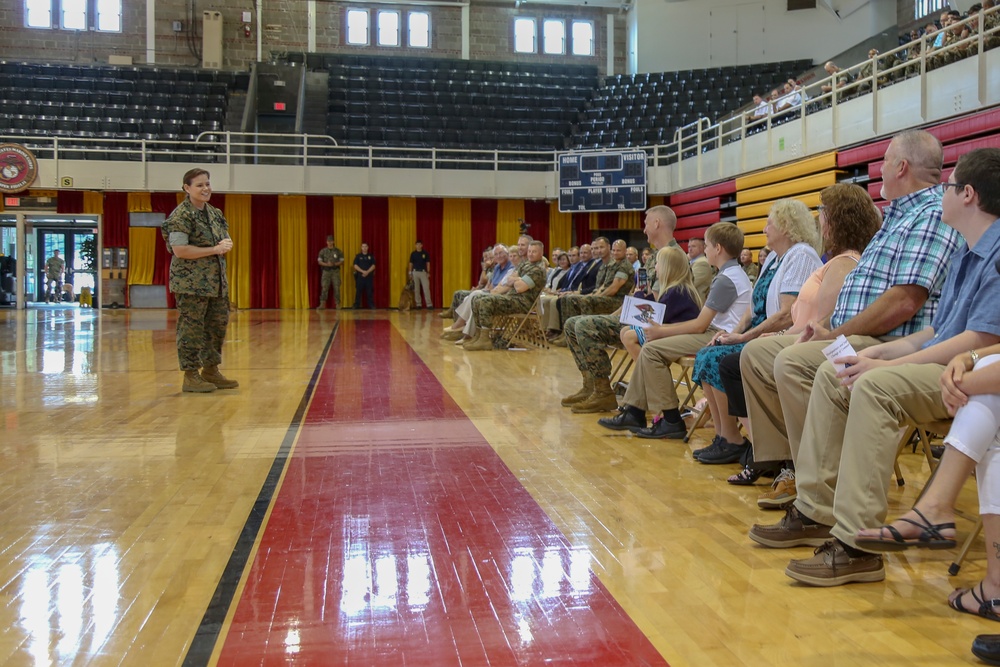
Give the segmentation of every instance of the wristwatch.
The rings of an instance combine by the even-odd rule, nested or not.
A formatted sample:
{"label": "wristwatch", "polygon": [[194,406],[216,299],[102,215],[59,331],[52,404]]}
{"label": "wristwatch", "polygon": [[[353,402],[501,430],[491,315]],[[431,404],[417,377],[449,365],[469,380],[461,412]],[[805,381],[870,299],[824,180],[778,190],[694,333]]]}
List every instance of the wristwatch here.
{"label": "wristwatch", "polygon": [[978,353],[975,349],[971,349],[969,352],[971,360],[972,360],[973,368],[978,362],[980,358]]}

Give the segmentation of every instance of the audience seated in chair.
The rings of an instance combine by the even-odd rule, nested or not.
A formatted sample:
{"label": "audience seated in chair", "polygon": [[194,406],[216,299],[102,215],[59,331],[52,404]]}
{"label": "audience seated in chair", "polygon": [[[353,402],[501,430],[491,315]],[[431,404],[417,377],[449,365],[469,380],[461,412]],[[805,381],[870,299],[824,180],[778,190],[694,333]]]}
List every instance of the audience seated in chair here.
{"label": "audience seated in chair", "polygon": [[[593,251],[601,263],[595,278],[594,290],[588,291],[582,287],[580,294],[567,294],[558,299],[556,304],[562,324],[573,316],[593,314],[605,314],[613,312],[620,306],[625,296],[633,287],[634,270],[625,258],[626,243],[620,239],[610,245],[607,238],[599,237],[592,242]],[[551,341],[555,345],[566,347],[565,334]]]}
{"label": "audience seated in chair", "polygon": [[705,240],[699,236],[689,239],[687,253],[695,287],[704,302],[707,298],[709,289],[717,271],[709,262],[705,254]]}
{"label": "audience seated in chair", "polygon": [[472,301],[482,295],[503,293],[507,290],[501,289],[515,272],[515,267],[511,261],[507,248],[501,244],[496,244],[493,248],[493,259],[488,282],[485,287],[466,293],[461,303],[455,308],[454,323],[442,333],[441,338],[450,341],[459,341],[465,338],[471,338],[476,332],[477,328],[472,316]]}
{"label": "audience seated in chair", "polygon": [[[825,358],[821,350],[839,335],[845,335],[857,351],[928,327],[935,313],[948,261],[960,242],[957,233],[940,222],[942,151],[941,143],[932,135],[920,130],[905,132],[893,138],[886,151],[882,172],[884,197],[893,203],[885,210],[885,221],[862,255],[856,270],[848,273],[827,327],[811,322],[800,335],[762,337],[748,343],[740,355],[740,367],[750,423],[755,462],[794,461],[797,468],[797,455],[815,372]],[[786,500],[794,500],[795,493],[792,487]]]}
{"label": "audience seated in chair", "polygon": [[821,543],[813,558],[790,561],[785,573],[796,581],[816,586],[834,586],[847,583],[881,581],[886,574],[882,557],[857,543],[857,531],[883,523],[887,512],[887,496],[897,451],[897,432],[902,424],[946,420],[950,412],[940,390],[940,378],[946,366],[957,354],[1000,343],[1000,315],[995,307],[1000,295],[1000,275],[995,266],[1000,256],[1000,149],[978,149],[962,155],[944,190],[942,220],[965,239],[951,260],[933,323],[908,336],[866,348],[855,355],[847,355],[818,365],[796,463],[797,499],[777,525],[752,527],[750,537],[764,546],[781,547]]}
{"label": "audience seated in chair", "polygon": [[[617,408],[617,403],[613,389],[610,385],[611,363],[607,351],[608,346],[617,345],[622,327],[619,310],[607,315],[582,315],[567,319],[565,326],[565,334],[567,345],[582,376],[582,389],[562,400],[562,405],[572,408],[574,412],[598,412]],[[677,218],[669,207],[660,205],[647,210],[644,221],[644,232],[650,244],[662,248],[671,247],[682,253],[673,236]],[[656,255],[650,255],[645,265],[650,284],[645,292],[639,292],[634,295],[639,298],[650,299],[660,291],[656,271]]]}
{"label": "audience seated in chair", "polygon": [[[613,430],[629,430],[643,438],[683,438],[687,430],[679,412],[679,402],[671,373],[671,364],[685,356],[693,354],[709,343],[717,331],[733,331],[750,305],[751,284],[736,260],[743,246],[743,232],[733,223],[721,222],[713,225],[706,231],[706,253],[709,260],[720,272],[714,281],[705,304],[697,318],[687,322],[650,326],[645,333],[647,342],[642,347],[624,398],[624,409],[617,417],[598,420],[600,425]],[[646,411],[664,415],[650,427],[646,426]]]}

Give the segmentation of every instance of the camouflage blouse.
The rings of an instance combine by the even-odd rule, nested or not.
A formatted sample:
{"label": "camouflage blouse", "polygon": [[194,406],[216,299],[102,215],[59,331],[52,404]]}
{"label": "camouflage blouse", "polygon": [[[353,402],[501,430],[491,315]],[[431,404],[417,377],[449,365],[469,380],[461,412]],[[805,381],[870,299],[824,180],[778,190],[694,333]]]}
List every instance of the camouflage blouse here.
{"label": "camouflage blouse", "polygon": [[[227,221],[220,210],[207,203],[201,212],[186,198],[163,223],[161,231],[169,253],[174,254],[169,238],[172,233],[185,234],[188,239],[187,245],[202,248],[212,247],[229,237]],[[183,259],[174,255],[171,260],[169,284],[170,291],[174,293],[216,297],[228,295],[226,255],[212,255],[196,259]]]}

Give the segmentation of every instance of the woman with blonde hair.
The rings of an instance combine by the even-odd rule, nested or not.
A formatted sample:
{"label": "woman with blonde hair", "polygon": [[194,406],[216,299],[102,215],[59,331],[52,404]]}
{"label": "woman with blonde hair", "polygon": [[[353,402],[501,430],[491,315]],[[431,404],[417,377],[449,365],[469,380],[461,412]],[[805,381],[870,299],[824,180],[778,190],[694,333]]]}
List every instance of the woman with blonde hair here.
{"label": "woman with blonde hair", "polygon": [[741,437],[737,419],[730,415],[726,393],[719,374],[719,365],[723,358],[740,352],[746,343],[764,334],[782,331],[792,324],[791,310],[805,281],[822,263],[817,250],[821,249],[820,233],[812,213],[803,202],[792,199],[783,199],[775,202],[770,211],[764,231],[767,238],[767,244],[772,250],[761,269],[753,291],[752,305],[737,328],[731,333],[719,332],[710,344],[697,353],[692,378],[702,386],[713,416],[716,434],[711,446],[693,452],[695,459],[704,464],[736,463],[749,449],[749,441]]}
{"label": "woman with blonde hair", "polygon": [[[656,301],[666,306],[663,324],[682,322],[694,319],[698,316],[702,306],[702,300],[694,284],[687,255],[677,247],[667,247],[658,251],[656,257],[656,271],[660,292]],[[637,359],[641,348],[645,341],[644,330],[636,325],[621,329],[620,339],[633,361]]]}

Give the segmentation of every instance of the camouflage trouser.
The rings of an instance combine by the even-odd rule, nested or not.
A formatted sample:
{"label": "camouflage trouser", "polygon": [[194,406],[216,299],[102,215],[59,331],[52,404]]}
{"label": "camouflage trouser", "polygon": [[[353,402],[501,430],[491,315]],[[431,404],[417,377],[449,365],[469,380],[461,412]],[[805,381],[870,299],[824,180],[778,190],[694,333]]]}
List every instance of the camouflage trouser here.
{"label": "camouflage trouser", "polygon": [[622,305],[624,298],[616,297],[596,297],[580,295],[566,295],[558,299],[557,304],[563,329],[565,329],[565,323],[572,317],[584,315],[609,314]]}
{"label": "camouflage trouser", "polygon": [[333,287],[334,307],[340,307],[341,276],[339,271],[322,270],[321,275],[321,287],[320,306],[326,305],[330,288]]}
{"label": "camouflage trouser", "polygon": [[580,371],[596,379],[609,378],[611,374],[611,363],[606,348],[619,343],[620,332],[623,326],[616,315],[585,315],[574,317],[566,321],[564,328],[567,344]]}
{"label": "camouflage trouser", "polygon": [[527,313],[531,305],[525,306],[522,300],[505,295],[498,295],[484,294],[472,300],[472,308],[473,320],[478,328],[492,328],[494,324],[494,318],[501,315],[520,313]]}
{"label": "camouflage trouser", "polygon": [[471,294],[472,290],[458,290],[454,292],[453,299],[451,303],[451,309],[452,313],[456,312],[457,308],[468,295]]}
{"label": "camouflage trouser", "polygon": [[229,297],[210,297],[185,294],[175,294],[178,315],[177,326],[177,343],[179,364],[182,371],[197,370],[204,367],[220,365],[222,357],[221,353],[229,318]]}

